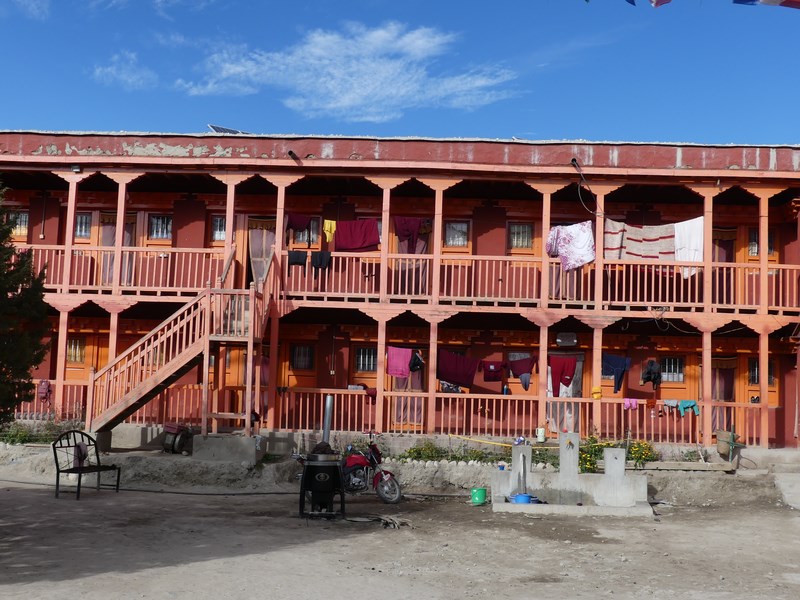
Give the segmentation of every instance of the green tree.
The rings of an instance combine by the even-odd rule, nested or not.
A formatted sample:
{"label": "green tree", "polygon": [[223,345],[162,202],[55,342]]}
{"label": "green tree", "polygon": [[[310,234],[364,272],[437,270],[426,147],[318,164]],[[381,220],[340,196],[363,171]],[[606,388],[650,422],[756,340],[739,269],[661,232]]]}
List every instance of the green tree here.
{"label": "green tree", "polygon": [[19,251],[11,241],[14,223],[3,203],[3,190],[0,186],[0,423],[11,420],[16,405],[34,398],[35,388],[31,376],[31,370],[43,361],[48,345],[42,341],[50,329],[47,317],[48,310],[44,298],[44,272],[34,275],[31,251]]}

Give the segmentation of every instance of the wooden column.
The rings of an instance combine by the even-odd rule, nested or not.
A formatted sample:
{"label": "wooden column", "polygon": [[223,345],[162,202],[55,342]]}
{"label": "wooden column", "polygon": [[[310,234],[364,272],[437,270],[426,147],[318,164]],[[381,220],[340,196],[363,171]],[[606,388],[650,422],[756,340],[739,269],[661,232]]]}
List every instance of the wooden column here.
{"label": "wooden column", "polygon": [[65,230],[65,244],[64,257],[61,286],[59,288],[62,293],[68,292],[71,275],[72,251],[74,236],[74,232],[77,198],[77,184],[94,173],[76,173],[69,171],[53,171],[53,173],[68,182],[69,186],[67,208],[67,216]]}
{"label": "wooden column", "polygon": [[[141,172],[125,173],[115,172],[103,172],[107,177],[118,184],[117,208],[116,212],[115,231],[114,254],[112,280],[112,293],[116,295],[120,294],[121,288],[122,252],[124,240],[125,218],[127,191],[127,185],[134,180],[144,174]],[[113,357],[109,354],[109,360]]]}
{"label": "wooden column", "polygon": [[269,347],[270,352],[268,385],[267,394],[267,428],[273,430],[278,428],[281,408],[278,403],[277,389],[278,385],[278,370],[280,355],[278,347],[279,341],[279,316],[276,302],[270,312],[270,324]]}
{"label": "wooden column", "polygon": [[278,269],[278,274],[282,273],[282,252],[284,244],[285,230],[284,223],[286,211],[286,189],[304,176],[300,174],[296,175],[261,174],[262,177],[277,187],[276,216],[276,227],[275,242],[274,267]]}
{"label": "wooden column", "polygon": [[539,331],[539,345],[538,368],[539,373],[538,380],[538,398],[537,423],[538,427],[546,427],[546,418],[547,394],[549,339],[549,326],[541,325]]}
{"label": "wooden column", "polygon": [[595,253],[594,272],[595,276],[593,294],[594,306],[597,311],[603,308],[603,291],[604,269],[605,262],[604,255],[604,235],[605,213],[605,197],[620,187],[616,184],[605,185],[599,184],[594,186],[592,191],[595,195],[596,202],[595,213]]}
{"label": "wooden column", "polygon": [[549,303],[550,287],[550,272],[547,252],[546,251],[546,242],[551,226],[551,209],[552,195],[557,191],[566,187],[564,181],[556,182],[533,180],[525,181],[526,184],[543,194],[542,219],[541,243],[540,254],[541,265],[540,284],[540,307],[547,308]]}
{"label": "wooden column", "polygon": [[66,360],[68,329],[68,320],[69,312],[65,310],[60,310],[59,315],[58,341],[57,346],[56,385],[54,407],[57,421],[61,419],[63,414],[64,388],[66,365]]}
{"label": "wooden column", "polygon": [[[226,185],[225,240],[225,261],[233,250],[235,229],[235,189],[238,184],[250,178],[253,174],[231,173],[226,173],[212,173],[212,176]],[[222,286],[226,286],[225,281]]]}
{"label": "wooden column", "polygon": [[[381,256],[380,263],[379,288],[379,294],[380,302],[384,303],[388,301],[389,246],[390,234],[390,210],[391,190],[401,184],[408,180],[405,178],[378,177],[371,177],[367,179],[382,189],[382,196],[381,237],[380,252]],[[380,386],[377,393],[381,393]],[[381,356],[379,347],[379,358]]]}
{"label": "wooden column", "polygon": [[385,407],[385,385],[386,379],[385,375],[386,363],[386,334],[387,318],[378,318],[378,328],[376,378],[376,398],[375,421],[375,431],[380,432],[384,431]]}
{"label": "wooden column", "polygon": [[438,305],[441,293],[441,264],[443,240],[443,194],[445,190],[460,182],[460,179],[429,178],[417,179],[422,183],[435,191],[434,213],[433,236],[433,261],[432,268],[433,270],[431,279],[432,285],[432,303],[434,306]]}
{"label": "wooden column", "polygon": [[702,392],[700,400],[702,424],[702,444],[707,447],[712,446],[712,440],[714,433],[712,430],[712,358],[712,339],[711,330],[702,330],[702,347],[701,370]]}
{"label": "wooden column", "polygon": [[435,433],[436,401],[437,377],[438,331],[439,321],[434,320],[430,322],[429,354],[428,365],[428,374],[427,407],[425,417],[426,433],[431,434]]}
{"label": "wooden column", "polygon": [[[758,358],[759,372],[760,417],[760,446],[763,448],[769,448],[769,339],[769,332],[762,330],[759,334],[759,354]],[[762,270],[762,277],[765,275]]]}

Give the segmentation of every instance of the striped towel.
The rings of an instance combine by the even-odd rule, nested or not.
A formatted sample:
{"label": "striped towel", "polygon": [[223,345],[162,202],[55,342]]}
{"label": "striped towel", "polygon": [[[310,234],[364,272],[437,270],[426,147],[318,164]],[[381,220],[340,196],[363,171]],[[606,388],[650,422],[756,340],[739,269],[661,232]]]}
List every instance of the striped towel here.
{"label": "striped towel", "polygon": [[651,226],[637,227],[626,224],[624,234],[621,258],[628,260],[666,260],[673,261],[675,257],[675,228],[674,224]]}

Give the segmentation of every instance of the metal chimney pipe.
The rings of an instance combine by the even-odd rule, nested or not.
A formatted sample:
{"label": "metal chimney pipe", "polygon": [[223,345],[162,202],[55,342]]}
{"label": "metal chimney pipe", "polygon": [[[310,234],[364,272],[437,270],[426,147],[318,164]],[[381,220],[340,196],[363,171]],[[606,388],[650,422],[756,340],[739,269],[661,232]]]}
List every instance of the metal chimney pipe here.
{"label": "metal chimney pipe", "polygon": [[326,443],[329,443],[331,425],[333,408],[334,398],[332,394],[328,394],[325,399],[323,432],[322,441]]}

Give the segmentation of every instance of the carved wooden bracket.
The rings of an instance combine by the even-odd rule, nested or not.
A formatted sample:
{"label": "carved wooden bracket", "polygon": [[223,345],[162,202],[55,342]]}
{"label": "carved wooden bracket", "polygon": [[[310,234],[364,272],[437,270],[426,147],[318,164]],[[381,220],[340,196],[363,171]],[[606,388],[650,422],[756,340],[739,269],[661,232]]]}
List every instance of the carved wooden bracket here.
{"label": "carved wooden bracket", "polygon": [[680,318],[702,332],[712,332],[726,325],[734,320],[732,317],[718,314],[682,314]]}
{"label": "carved wooden bracket", "polygon": [[758,315],[747,319],[747,320],[742,323],[757,334],[764,334],[768,335],[792,322],[789,318],[775,315]]}
{"label": "carved wooden bracket", "polygon": [[577,319],[588,326],[594,329],[603,329],[608,327],[621,320],[621,317],[615,317],[594,315],[580,316],[575,315]]}
{"label": "carved wooden bracket", "polygon": [[91,300],[110,314],[118,314],[129,308],[137,303],[136,299],[127,297],[102,297],[98,296],[93,298]]}
{"label": "carved wooden bracket", "polygon": [[463,179],[435,178],[417,178],[419,182],[425,185],[435,191],[444,191],[461,182]]}
{"label": "carved wooden bracket", "polygon": [[116,183],[120,185],[124,184],[128,184],[144,174],[144,172],[109,172],[101,171],[104,175]]}
{"label": "carved wooden bracket", "polygon": [[411,178],[385,177],[365,177],[366,179],[382,189],[392,189],[404,183]]}
{"label": "carved wooden bracket", "polygon": [[254,174],[228,173],[223,172],[221,173],[211,173],[211,176],[218,180],[226,185],[236,185],[252,177]]}
{"label": "carved wooden bracket", "polygon": [[520,311],[520,316],[540,327],[548,327],[562,320],[566,315],[557,312],[544,309],[529,309]]}
{"label": "carved wooden bracket", "polygon": [[258,173],[262,178],[279,188],[284,187],[288,187],[305,176],[300,174],[296,175],[290,175],[266,173]]}
{"label": "carved wooden bracket", "polygon": [[72,294],[45,293],[44,298],[45,302],[60,312],[70,312],[90,299],[88,297]]}
{"label": "carved wooden bracket", "polygon": [[358,307],[359,311],[376,321],[385,323],[405,312],[408,308],[388,305],[390,306]]}

